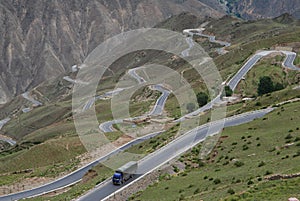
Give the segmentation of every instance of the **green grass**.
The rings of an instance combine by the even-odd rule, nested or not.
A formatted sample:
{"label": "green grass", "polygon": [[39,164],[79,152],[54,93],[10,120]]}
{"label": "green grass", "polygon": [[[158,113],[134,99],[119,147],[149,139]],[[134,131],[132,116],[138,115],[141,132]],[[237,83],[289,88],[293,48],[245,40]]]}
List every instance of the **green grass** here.
{"label": "green grass", "polygon": [[[60,77],[45,83],[36,89],[45,96],[40,98],[47,104],[30,112],[13,119],[2,129],[6,134],[21,140],[17,147],[2,153],[0,159],[1,163],[0,168],[3,172],[19,170],[26,168],[35,168],[34,173],[27,175],[21,174],[0,177],[3,184],[8,184],[23,177],[29,177],[33,175],[48,176],[54,176],[60,172],[68,171],[75,167],[78,162],[75,157],[85,152],[84,147],[78,144],[78,140],[71,116],[71,98],[69,84],[62,81]],[[225,79],[237,72],[244,62],[259,49],[267,49],[275,45],[299,42],[299,27],[288,26],[269,20],[254,22],[241,22],[235,19],[225,18],[206,30],[217,35],[217,39],[224,40],[231,39],[233,46],[229,48],[230,52],[223,56],[212,55],[218,68]],[[109,71],[102,80],[97,89],[97,94],[101,94],[114,88],[119,78],[124,75],[126,69],[152,62],[166,65],[179,71],[189,67],[184,61],[169,62],[170,55],[155,52],[147,51],[144,56],[134,53],[121,58],[113,64],[111,68],[115,75],[113,77]],[[247,86],[241,86],[246,95],[252,95],[256,90],[257,78],[261,75],[271,74],[276,81],[280,81],[291,84],[296,76],[293,71],[286,74],[277,66],[270,71],[270,63],[282,61],[282,57],[278,57],[261,61],[250,73],[246,80]],[[246,111],[258,109],[295,97],[299,97],[300,90],[292,90],[288,88],[284,90],[260,97],[253,101],[242,103],[228,107],[228,116],[238,114]],[[176,126],[160,136],[133,147],[129,150],[138,153],[150,153],[170,141],[177,131]],[[97,118],[100,123],[113,119],[111,111],[110,100],[96,102],[96,108]],[[186,70],[183,75],[196,93],[207,90],[202,80],[194,70]],[[130,116],[138,116],[149,111],[158,95],[154,93],[152,100],[130,104]],[[191,26],[191,23],[183,23],[185,18],[196,25],[201,22],[188,15],[184,15],[166,22],[163,26],[170,27],[180,19],[179,26],[172,27],[179,32],[186,26]],[[170,95],[165,106],[169,116],[177,118],[181,116],[180,108],[175,96]],[[2,110],[4,116],[12,112],[15,108],[24,105],[24,99],[18,98]],[[122,133],[118,131],[106,136],[112,141],[120,137]],[[215,44],[210,44],[204,39],[203,46],[209,51],[217,47]],[[77,187],[69,191],[73,195],[82,192],[86,187]],[[209,112],[200,118],[201,125],[209,120],[210,114]],[[220,186],[210,186],[209,188],[223,188],[224,181],[222,178]],[[62,197],[55,197],[59,199],[68,199],[68,192]],[[298,54],[295,64],[300,65],[300,58]],[[42,153],[51,155],[46,161]],[[193,193],[198,189],[191,187]],[[139,96],[139,90],[133,97]],[[58,104],[48,104],[54,101]],[[11,161],[20,161],[17,164]],[[58,167],[52,164],[59,163]],[[279,111],[280,115],[285,112]],[[238,134],[237,130],[232,132]],[[220,195],[227,195],[226,192]],[[241,185],[237,185],[239,190]]]}
{"label": "green grass", "polygon": [[[280,44],[291,43],[295,43],[299,41],[300,41],[300,30],[296,31],[295,31],[288,33],[282,34],[278,36],[274,36],[269,38],[264,38],[252,41],[249,42],[244,44],[238,45],[234,45],[230,48],[230,52],[224,55],[219,56],[214,59],[214,61],[220,72],[223,78],[223,79],[227,79],[231,74],[231,76],[238,71],[243,64],[251,56],[258,50],[266,49],[270,49],[270,47]],[[247,35],[244,36],[247,37]]]}
{"label": "green grass", "polygon": [[7,185],[11,184],[24,178],[25,174],[12,174],[8,175],[1,175],[0,178],[0,186]]}
{"label": "green grass", "polygon": [[140,154],[148,154],[158,149],[166,144],[172,140],[172,139],[177,133],[179,125],[176,125],[172,127],[167,131],[162,133],[158,136],[156,136],[137,145],[135,145],[129,148],[126,152]]}
{"label": "green grass", "polygon": [[300,65],[300,55],[298,54],[295,60],[294,64],[298,66]]}
{"label": "green grass", "polygon": [[117,139],[123,135],[123,133],[119,131],[113,131],[115,132],[105,133],[105,135],[110,142],[113,142],[117,140]]}
{"label": "green grass", "polygon": [[6,172],[21,171],[19,170],[40,168],[50,166],[56,163],[68,162],[72,164],[75,157],[85,152],[85,149],[81,143],[80,139],[76,136],[77,137],[72,137],[56,138],[49,140],[44,143],[34,146],[28,149],[24,149],[20,151],[12,153],[12,154],[1,157],[0,160],[1,162],[0,169],[2,173]]}
{"label": "green grass", "polygon": [[71,114],[71,105],[68,103],[60,103],[56,104],[53,104],[39,107],[28,113],[25,113],[21,114],[17,117],[12,119],[8,124],[3,127],[3,132],[7,135],[12,137],[16,139],[20,139],[25,136],[39,129],[50,125],[58,122],[65,118],[70,116]]}
{"label": "green grass", "polygon": [[300,97],[300,90],[294,90],[289,87],[288,88],[265,95],[258,97],[251,101],[243,101],[237,104],[233,105],[227,107],[227,116],[231,116],[239,114],[250,111],[252,111],[268,107],[269,106],[274,106],[279,103]]}
{"label": "green grass", "polygon": [[[265,183],[264,176],[268,172],[287,174],[300,172],[299,161],[299,157],[293,157],[299,151],[299,147],[294,145],[287,148],[282,148],[285,144],[296,141],[295,145],[300,143],[297,140],[300,136],[299,125],[300,118],[298,114],[300,107],[299,103],[294,103],[285,105],[281,108],[279,108],[265,117],[246,124],[235,127],[227,128],[223,131],[222,136],[229,136],[221,141],[215,149],[218,153],[216,157],[209,156],[204,162],[204,167],[192,168],[187,168],[184,174],[168,177],[149,187],[144,191],[137,194],[133,200],[178,200],[181,196],[186,200],[219,200],[231,195],[226,192],[231,188],[238,194],[245,191],[252,193],[252,189]],[[199,160],[197,152],[189,152],[179,159],[186,163],[190,163],[189,159]],[[283,200],[276,194],[271,194],[268,200]],[[275,181],[277,188],[284,188],[285,181]],[[237,168],[234,161],[241,161],[244,165]],[[268,190],[262,186],[260,194],[268,195],[264,190]],[[294,187],[291,194],[295,194],[299,193],[298,189]],[[216,178],[222,181],[218,184],[213,183]],[[258,167],[262,160],[266,165]],[[292,135],[292,139],[286,139],[288,134]],[[274,182],[266,182],[271,184]],[[293,179],[289,181],[293,182]]]}
{"label": "green grass", "polygon": [[259,81],[261,77],[266,76],[270,76],[274,84],[277,83],[283,84],[284,86],[288,86],[293,85],[299,83],[298,78],[300,74],[300,71],[284,71],[284,70],[281,66],[282,60],[283,62],[283,57],[277,56],[276,57],[270,58],[265,58],[263,59],[259,62],[249,71],[245,77],[245,80],[242,80],[238,86],[235,92],[236,93],[241,94],[244,96],[257,96],[257,90]]}
{"label": "green grass", "polygon": [[254,188],[239,195],[228,196],[224,201],[237,200],[245,201],[250,200],[270,200],[279,201],[286,200],[291,197],[295,197],[299,198],[300,194],[298,190],[299,186],[300,178],[296,178],[294,179],[281,181],[263,182],[259,184]]}
{"label": "green grass", "polygon": [[100,183],[113,174],[113,171],[109,168],[102,165],[98,165],[92,169],[94,170],[96,174],[95,176],[90,178],[83,182],[83,181],[80,182],[75,185],[66,192],[64,192],[58,195],[49,197],[47,196],[41,196],[33,198],[26,199],[24,200],[33,201],[42,201],[46,200],[57,201],[70,200],[78,197],[84,193],[85,193],[96,185]]}

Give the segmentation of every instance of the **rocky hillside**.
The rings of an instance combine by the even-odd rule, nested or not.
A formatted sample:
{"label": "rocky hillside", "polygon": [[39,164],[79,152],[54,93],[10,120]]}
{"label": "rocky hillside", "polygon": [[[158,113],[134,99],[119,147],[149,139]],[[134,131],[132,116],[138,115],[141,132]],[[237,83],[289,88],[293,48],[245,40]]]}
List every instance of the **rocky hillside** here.
{"label": "rocky hillside", "polygon": [[284,13],[288,13],[295,16],[296,17],[300,18],[300,1],[298,0],[218,0],[216,1],[221,1],[227,5],[229,9],[229,13],[230,12],[241,17],[245,19],[250,19],[269,18],[273,18],[278,16]]}
{"label": "rocky hillside", "polygon": [[56,0],[51,1],[43,0],[1,0],[0,6],[0,104],[5,102],[11,98],[35,86],[44,80],[70,70],[72,65],[81,63],[86,56],[99,44],[106,38],[126,30],[144,27],[151,27],[170,16],[184,12],[188,12],[198,15],[219,17],[223,15],[221,11],[217,11],[197,0],[92,0],[74,0],[70,1]]}

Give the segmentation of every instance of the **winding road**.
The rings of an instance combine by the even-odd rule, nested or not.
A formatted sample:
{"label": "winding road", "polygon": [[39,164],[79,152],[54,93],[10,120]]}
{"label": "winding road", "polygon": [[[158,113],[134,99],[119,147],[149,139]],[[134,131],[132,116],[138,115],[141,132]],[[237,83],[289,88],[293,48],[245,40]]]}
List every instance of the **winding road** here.
{"label": "winding road", "polygon": [[36,100],[32,97],[30,96],[29,92],[26,92],[22,94],[23,98],[27,99],[29,101],[34,105],[32,106],[39,106],[44,105],[42,103]]}
{"label": "winding road", "polygon": [[[193,129],[182,135],[170,143],[139,161],[138,171],[147,173],[152,171],[158,167],[183,153],[190,148],[203,141],[204,141],[207,136],[217,134],[220,130],[222,125],[225,121],[225,127],[234,126],[249,122],[255,119],[259,118],[272,111],[272,108],[246,113],[203,125]],[[111,157],[127,149],[131,146],[139,143],[160,134],[162,132],[153,133],[134,140],[124,145],[118,149],[103,157],[81,168],[62,178],[34,189],[29,190],[13,194],[2,196],[0,198],[1,201],[10,201],[43,194],[61,188],[69,186],[80,181],[83,175],[94,166],[110,157]],[[82,201],[90,201],[104,199],[112,195],[120,189],[140,178],[146,174],[140,174],[122,186],[114,186],[109,179],[102,183],[90,192],[78,199]],[[262,57],[271,53],[271,51],[264,51],[256,54],[248,60],[238,72],[227,84],[233,91],[243,77]],[[155,115],[159,115],[163,112],[164,105],[170,93],[160,85],[154,85],[155,90],[161,91],[163,93],[156,102],[155,106],[150,114]],[[286,55],[286,58],[282,66],[295,70],[300,70],[293,63],[296,57],[296,54],[292,52],[280,51]],[[208,37],[211,42],[215,42],[228,47],[231,44],[221,41],[215,40],[215,37],[209,36],[202,34],[203,29],[189,29],[184,31],[184,33],[192,34],[196,34],[204,37]],[[219,94],[218,96],[205,106],[194,112],[187,115],[181,119],[183,121],[185,117],[198,115],[202,112],[212,108],[213,105],[221,101]],[[105,132],[112,132],[112,125],[123,120],[113,120],[115,121],[106,122],[98,127]],[[140,83],[147,82],[137,74],[135,70],[131,69],[128,73]],[[186,39],[189,46],[187,50],[182,52],[183,56],[189,56],[189,51],[193,46],[193,41]],[[84,109],[88,109],[93,105],[95,98],[92,101],[88,102]]]}
{"label": "winding road", "polygon": [[[162,114],[163,112],[164,106],[170,93],[170,91],[164,88],[161,84],[159,84],[151,86],[153,90],[156,90],[161,92],[162,94],[157,100],[152,110],[148,113],[136,118],[144,118],[148,116],[158,116]],[[129,118],[129,119],[122,119],[114,120],[102,123],[99,125],[99,129],[105,133],[113,132],[113,126],[114,124],[123,123],[124,121],[125,120],[130,120],[133,118]],[[138,68],[130,69],[128,72],[128,74],[138,82],[138,84],[146,83],[146,80],[138,75],[136,71],[142,69],[142,67],[136,67]]]}
{"label": "winding road", "polygon": [[[222,126],[225,120],[225,127],[235,126],[252,121],[253,120],[259,118],[272,111],[274,109],[266,109],[247,113],[233,117],[227,118],[224,120],[209,123],[198,127],[190,131],[158,150],[152,153],[144,158],[138,162],[138,174],[132,179],[128,181],[124,184],[120,186],[113,185],[112,181],[108,180],[102,183],[94,189],[87,194],[78,199],[78,201],[92,201],[101,200],[113,195],[114,193],[132,183],[139,178],[140,178],[176,157],[177,157],[188,150],[192,147],[204,141],[207,136],[211,136],[218,133],[223,127]],[[210,127],[212,123],[213,127]]]}
{"label": "winding road", "polygon": [[124,151],[134,145],[138,144],[142,142],[158,135],[165,131],[162,131],[158,132],[152,133],[142,137],[134,139],[134,140],[122,146],[110,153],[102,157],[83,167],[61,178],[50,183],[48,183],[44,185],[33,189],[20,192],[8,195],[0,196],[0,201],[8,201],[17,200],[21,199],[35,196],[42,195],[48,192],[51,192],[57,189],[65,188],[66,187],[71,186],[81,181],[82,177],[93,167],[98,164],[119,153]]}
{"label": "winding road", "polygon": [[287,51],[279,51],[272,50],[268,51],[262,51],[258,53],[257,53],[249,59],[227,84],[232,90],[236,90],[235,89],[240,81],[255,65],[260,59],[273,53],[281,53],[285,54],[286,57],[283,63],[282,62],[282,66],[291,70],[295,70],[299,71],[300,69],[300,68],[296,67],[293,63],[296,57],[296,53]]}
{"label": "winding road", "polygon": [[[0,134],[0,141],[2,141],[6,142],[12,146],[16,144],[16,143],[17,142],[12,139],[6,136],[1,136]],[[4,125],[10,121],[10,118],[6,118],[0,121],[0,131]]]}

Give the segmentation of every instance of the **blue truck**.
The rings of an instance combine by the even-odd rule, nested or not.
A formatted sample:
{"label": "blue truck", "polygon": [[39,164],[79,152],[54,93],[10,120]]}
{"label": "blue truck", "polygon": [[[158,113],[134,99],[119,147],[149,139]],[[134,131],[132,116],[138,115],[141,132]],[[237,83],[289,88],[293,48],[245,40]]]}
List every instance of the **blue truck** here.
{"label": "blue truck", "polygon": [[114,185],[120,185],[122,184],[131,178],[135,175],[137,170],[138,164],[136,161],[130,161],[121,167],[116,170],[112,178],[112,181]]}

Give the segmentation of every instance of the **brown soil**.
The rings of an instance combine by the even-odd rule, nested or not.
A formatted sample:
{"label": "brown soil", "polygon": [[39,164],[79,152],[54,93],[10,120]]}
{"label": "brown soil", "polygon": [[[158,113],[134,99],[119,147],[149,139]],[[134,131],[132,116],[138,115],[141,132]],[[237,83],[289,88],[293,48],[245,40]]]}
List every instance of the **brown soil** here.
{"label": "brown soil", "polygon": [[35,188],[33,187],[37,187],[46,183],[48,183],[54,180],[53,178],[41,177],[33,177],[31,178],[26,178],[18,182],[11,185],[5,186],[1,186],[0,189],[0,195],[8,194],[17,192],[25,190]]}

